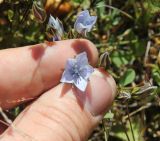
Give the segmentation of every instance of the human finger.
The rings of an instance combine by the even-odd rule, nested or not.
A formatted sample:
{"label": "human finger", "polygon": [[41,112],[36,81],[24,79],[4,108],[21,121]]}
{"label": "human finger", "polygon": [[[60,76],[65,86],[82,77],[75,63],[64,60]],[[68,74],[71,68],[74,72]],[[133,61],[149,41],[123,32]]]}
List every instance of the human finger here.
{"label": "human finger", "polygon": [[10,140],[15,141],[21,140],[22,141],[27,141],[31,140],[40,141],[49,141],[53,140],[64,141],[86,141],[89,136],[98,123],[102,118],[106,110],[108,110],[112,103],[115,96],[116,90],[116,85],[112,77],[103,71],[101,70],[96,70],[91,76],[85,92],[82,92],[68,84],[60,84],[54,88],[44,94],[24,111],[20,115],[15,121],[11,127],[3,134],[1,141],[6,141]]}
{"label": "human finger", "polygon": [[94,66],[98,59],[98,53],[94,45],[90,41],[83,39],[75,39],[73,40],[69,40],[61,41],[50,43],[45,43],[18,48],[1,50],[0,53],[0,79],[1,77],[0,86],[0,105],[3,109],[7,109],[17,105],[27,100],[29,100],[41,94],[52,87],[56,86],[59,82],[67,59],[73,57],[81,52],[86,52],[89,60],[90,64]]}

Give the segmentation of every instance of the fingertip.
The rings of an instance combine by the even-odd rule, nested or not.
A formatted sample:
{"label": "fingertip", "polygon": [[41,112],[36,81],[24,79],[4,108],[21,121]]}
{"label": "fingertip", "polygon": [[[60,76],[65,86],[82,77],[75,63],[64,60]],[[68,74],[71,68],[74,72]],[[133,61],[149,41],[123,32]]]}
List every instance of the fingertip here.
{"label": "fingertip", "polygon": [[88,57],[88,59],[91,65],[96,66],[96,65],[98,61],[98,51],[95,45],[90,41],[86,39],[70,39],[72,40],[68,40],[60,41],[62,44],[67,45],[74,49],[75,53],[78,54],[82,52],[86,52]]}
{"label": "fingertip", "polygon": [[[98,51],[96,47],[93,43],[94,42],[89,41],[91,40],[83,39],[78,39],[82,42],[85,42],[87,46],[86,45],[86,49],[87,47],[89,52],[90,49],[90,54],[88,51],[87,54],[88,52],[88,56],[90,59],[90,63],[94,66],[96,66],[98,61]],[[83,48],[85,49],[85,47]]]}
{"label": "fingertip", "polygon": [[104,113],[109,109],[112,104],[115,97],[116,89],[116,84],[113,78],[106,72],[101,69],[95,69],[94,73],[91,75],[89,85],[87,86],[86,93],[85,91],[88,100],[86,102],[87,107],[89,111],[90,111],[93,116],[97,116],[102,118]]}
{"label": "fingertip", "polygon": [[101,76],[101,77],[105,78],[105,79],[109,84],[112,90],[112,94],[113,98],[114,99],[117,93],[117,88],[116,83],[113,77],[105,70],[103,69],[105,68],[98,68],[96,71],[97,75]]}

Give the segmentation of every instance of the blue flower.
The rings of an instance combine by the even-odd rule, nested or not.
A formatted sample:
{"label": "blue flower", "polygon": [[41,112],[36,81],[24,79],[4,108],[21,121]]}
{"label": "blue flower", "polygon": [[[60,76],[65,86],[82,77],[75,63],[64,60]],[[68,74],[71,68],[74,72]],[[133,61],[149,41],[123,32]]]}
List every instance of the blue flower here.
{"label": "blue flower", "polygon": [[49,20],[48,25],[55,30],[55,33],[53,34],[55,34],[53,38],[53,41],[61,40],[62,37],[64,33],[64,30],[62,22],[57,18],[56,19],[50,15],[50,16]]}
{"label": "blue flower", "polygon": [[87,10],[85,10],[79,13],[76,21],[74,25],[74,29],[79,33],[86,36],[86,33],[91,31],[92,28],[96,22],[97,18],[97,16],[90,16],[89,11]]}
{"label": "blue flower", "polygon": [[94,71],[93,67],[88,64],[88,60],[86,52],[84,52],[77,55],[75,59],[68,59],[66,65],[65,70],[62,75],[62,77],[60,81],[61,82],[67,83],[71,83],[75,85],[76,87],[82,91],[85,91],[90,76]]}

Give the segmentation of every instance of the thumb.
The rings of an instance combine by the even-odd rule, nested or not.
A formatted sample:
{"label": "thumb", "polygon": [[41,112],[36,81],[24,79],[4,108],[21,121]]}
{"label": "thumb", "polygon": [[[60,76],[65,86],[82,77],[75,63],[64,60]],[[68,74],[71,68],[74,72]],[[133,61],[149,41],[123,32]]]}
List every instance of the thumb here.
{"label": "thumb", "polygon": [[60,84],[54,88],[44,94],[30,106],[24,111],[23,111],[10,128],[4,133],[1,141],[9,141],[7,140],[17,141],[21,140],[22,141],[32,140],[39,141],[49,141],[53,140],[62,141],[86,141],[89,136],[94,128],[98,123],[102,119],[103,115],[110,106],[115,96],[116,90],[116,86],[115,82],[112,77],[105,72],[100,69],[98,71],[97,68],[91,76],[86,91],[83,93],[69,84]]}

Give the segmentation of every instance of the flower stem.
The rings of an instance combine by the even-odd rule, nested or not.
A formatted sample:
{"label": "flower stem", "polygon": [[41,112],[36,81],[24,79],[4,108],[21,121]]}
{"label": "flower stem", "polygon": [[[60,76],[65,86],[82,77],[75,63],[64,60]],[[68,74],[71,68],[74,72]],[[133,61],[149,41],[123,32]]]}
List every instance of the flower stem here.
{"label": "flower stem", "polygon": [[133,140],[134,141],[135,141],[135,138],[132,125],[131,122],[130,116],[129,115],[128,102],[127,103],[127,112],[129,124],[131,129]]}
{"label": "flower stem", "polygon": [[127,138],[128,141],[131,141],[128,135],[126,127],[121,119],[121,124],[123,125],[125,134]]}
{"label": "flower stem", "polygon": [[103,129],[104,131],[104,135],[105,141],[108,141],[109,133],[109,131],[107,131],[105,125],[104,120],[102,120]]}

